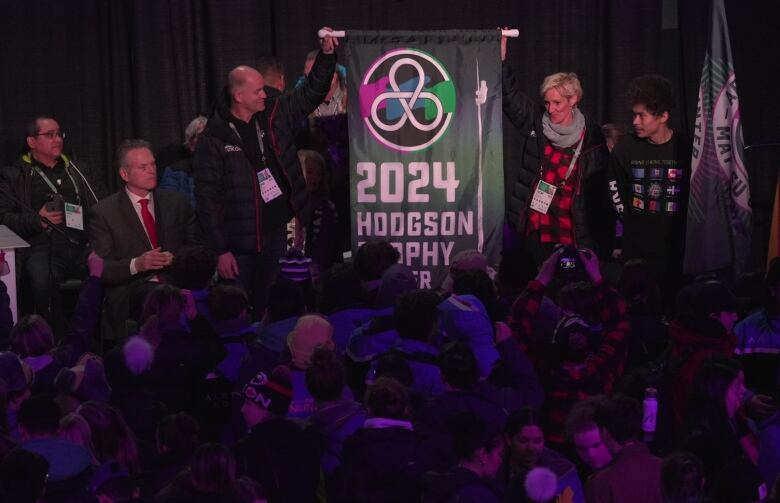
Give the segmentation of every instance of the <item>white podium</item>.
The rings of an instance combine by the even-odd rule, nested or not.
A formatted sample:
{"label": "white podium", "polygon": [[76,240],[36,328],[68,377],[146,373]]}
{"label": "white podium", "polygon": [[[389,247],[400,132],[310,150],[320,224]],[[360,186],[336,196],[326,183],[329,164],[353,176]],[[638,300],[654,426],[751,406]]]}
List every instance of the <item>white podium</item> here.
{"label": "white podium", "polygon": [[7,290],[10,300],[10,307],[13,317],[14,324],[18,318],[18,313],[16,279],[15,249],[29,247],[29,244],[4,225],[0,225],[0,248],[5,254],[5,265],[0,273],[0,279],[6,284]]}

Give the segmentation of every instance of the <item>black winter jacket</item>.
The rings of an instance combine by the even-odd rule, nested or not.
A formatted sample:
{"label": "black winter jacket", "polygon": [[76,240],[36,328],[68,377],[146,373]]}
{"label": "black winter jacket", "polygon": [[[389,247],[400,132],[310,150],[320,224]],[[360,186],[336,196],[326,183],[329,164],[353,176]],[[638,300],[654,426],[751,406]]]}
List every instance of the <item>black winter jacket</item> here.
{"label": "black winter jacket", "polygon": [[[592,248],[601,255],[611,252],[615,217],[608,188],[608,152],[599,126],[587,123],[585,139],[576,174],[575,189],[572,211],[574,237],[576,246]],[[547,140],[542,131],[542,118],[545,110],[521,91],[508,63],[505,61],[502,66],[503,88],[503,110],[511,122],[520,130],[523,160],[521,165],[508,170],[505,183],[509,185],[506,218],[521,233],[526,232],[527,216],[532,194],[539,176],[540,163]]]}
{"label": "black winter jacket", "polygon": [[[31,196],[32,178],[36,175],[32,168],[34,161],[29,153],[17,158],[13,165],[4,167],[0,172],[0,183],[5,190],[11,192],[21,201],[27,205],[31,206]],[[21,237],[28,240],[44,231],[36,208],[34,213],[23,209],[15,202],[2,195],[0,199],[0,223],[7,226]],[[84,215],[88,215],[88,211],[97,201],[83,179],[73,167],[73,163],[67,156],[62,156],[66,170],[77,183]],[[98,199],[105,195],[105,191],[102,186],[90,173],[86,166],[79,161],[79,170],[89,179]]]}
{"label": "black winter jacket", "polygon": [[[257,182],[255,161],[249,159],[242,141],[228,123],[230,97],[225,89],[196,148],[193,168],[197,214],[207,241],[219,254],[227,252],[254,253],[263,250],[262,233],[274,229],[262,229],[262,203]],[[281,93],[265,86],[267,96],[265,110],[256,114],[252,119],[265,134],[266,155],[268,162],[276,165],[285,175],[278,183],[283,185],[283,191],[291,196],[289,202],[293,212],[305,225],[309,223],[313,211],[305,188],[305,184],[294,141],[295,129],[326,97],[335,70],[336,56],[320,52],[304,85],[289,92]]]}
{"label": "black winter jacket", "polygon": [[418,501],[420,494],[420,479],[425,472],[442,468],[441,450],[436,450],[429,439],[415,431],[410,431],[400,427],[374,428],[361,428],[345,441],[341,457],[341,465],[337,468],[329,499],[346,503],[369,502],[375,503],[405,501]]}

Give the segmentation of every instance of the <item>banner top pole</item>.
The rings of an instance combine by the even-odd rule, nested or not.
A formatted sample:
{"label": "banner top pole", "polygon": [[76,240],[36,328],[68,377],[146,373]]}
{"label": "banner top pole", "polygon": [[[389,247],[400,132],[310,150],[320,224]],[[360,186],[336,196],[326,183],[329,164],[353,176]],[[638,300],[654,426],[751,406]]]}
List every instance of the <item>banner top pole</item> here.
{"label": "banner top pole", "polygon": [[[317,32],[318,38],[323,38],[326,36],[337,38],[344,38],[346,35],[346,31],[342,30],[329,30],[321,29]],[[519,37],[519,29],[507,29],[501,31],[502,36],[511,38],[515,38]]]}

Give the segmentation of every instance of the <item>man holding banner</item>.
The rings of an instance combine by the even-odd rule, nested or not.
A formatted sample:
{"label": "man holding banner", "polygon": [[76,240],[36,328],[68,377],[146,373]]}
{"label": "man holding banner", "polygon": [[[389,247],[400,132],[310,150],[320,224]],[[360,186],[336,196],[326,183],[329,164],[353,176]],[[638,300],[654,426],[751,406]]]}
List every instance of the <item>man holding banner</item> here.
{"label": "man holding banner", "polygon": [[475,249],[483,253],[491,263],[496,263],[500,254],[504,206],[503,199],[503,158],[501,124],[501,78],[499,62],[499,34],[496,30],[474,31],[455,30],[423,33],[349,31],[347,42],[348,84],[349,103],[350,161],[353,249],[372,239],[386,240],[400,252],[401,260],[415,271],[420,288],[438,287],[447,273],[447,267],[458,251]]}
{"label": "man holding banner", "polygon": [[256,317],[261,317],[265,308],[268,291],[279,268],[279,260],[286,251],[286,226],[293,215],[308,225],[313,212],[293,139],[296,128],[324,99],[328,91],[336,62],[335,48],[338,40],[326,34],[320,41],[321,49],[314,66],[303,86],[285,93],[266,87],[263,77],[256,69],[246,66],[235,67],[228,76],[228,84],[218,100],[213,114],[196,148],[193,169],[198,217],[208,242],[218,253],[217,271],[223,280],[236,280],[247,292]]}

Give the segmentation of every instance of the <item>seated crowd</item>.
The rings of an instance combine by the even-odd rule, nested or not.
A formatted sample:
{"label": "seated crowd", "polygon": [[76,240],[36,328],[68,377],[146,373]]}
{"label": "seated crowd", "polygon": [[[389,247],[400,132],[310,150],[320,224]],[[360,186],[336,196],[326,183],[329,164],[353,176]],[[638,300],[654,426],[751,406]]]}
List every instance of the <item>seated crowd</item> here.
{"label": "seated crowd", "polygon": [[[477,252],[465,251],[456,256],[443,290],[418,290],[414,276],[389,243],[374,241],[362,245],[352,262],[331,266],[314,283],[308,268],[281,266],[264,313],[253,313],[246,293],[235,285],[213,282],[216,254],[204,246],[183,246],[162,282],[151,285],[137,316],[127,320],[129,336],[98,352],[106,261],[93,252],[86,261],[89,272],[68,325],[58,337],[44,318],[29,314],[13,324],[4,283],[0,283],[0,496],[1,501],[229,501],[234,502],[285,501],[758,501],[771,497],[780,468],[777,445],[780,420],[772,402],[778,388],[761,379],[778,368],[770,344],[776,319],[779,261],[773,262],[766,280],[766,305],[737,324],[737,300],[723,284],[711,280],[692,283],[679,292],[674,316],[667,320],[659,306],[657,286],[642,261],[626,263],[615,288],[602,277],[598,258],[587,250],[579,251],[580,275],[563,274],[558,250],[537,271],[512,263],[518,256],[506,253],[495,281]],[[652,388],[656,409],[642,413],[647,388]]]}

